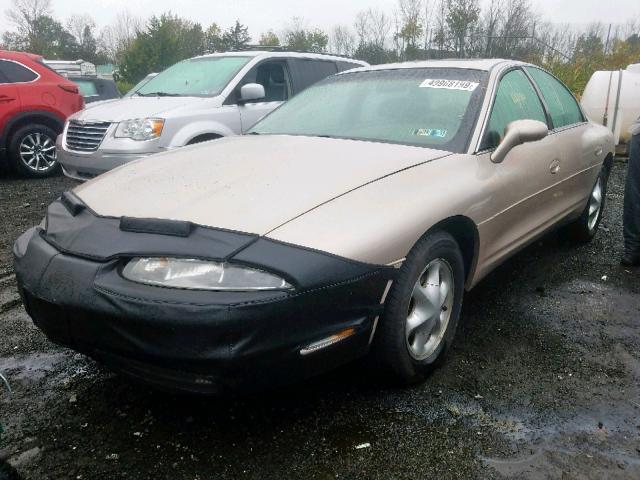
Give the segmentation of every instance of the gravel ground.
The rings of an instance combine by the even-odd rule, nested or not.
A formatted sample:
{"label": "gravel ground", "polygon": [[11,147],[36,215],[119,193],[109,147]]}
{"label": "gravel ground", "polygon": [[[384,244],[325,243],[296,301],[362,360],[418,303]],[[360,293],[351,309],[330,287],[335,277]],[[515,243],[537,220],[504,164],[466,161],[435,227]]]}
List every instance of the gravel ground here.
{"label": "gravel ground", "polygon": [[467,295],[457,341],[444,365],[425,384],[405,390],[382,384],[366,360],[283,390],[243,398],[211,399],[172,396],[129,383],[86,358],[50,343],[32,324],[15,295],[10,250],[14,237],[41,219],[47,204],[73,183],[61,177],[35,181],[0,178],[0,202],[4,215],[0,232],[0,370],[10,379],[13,395],[0,390],[0,477],[29,479],[158,478],[186,479],[289,478],[320,479],[409,479],[490,478],[640,479],[640,275],[620,266],[622,196],[625,164],[616,160],[607,198],[608,204],[601,230],[590,245],[576,247],[567,241],[562,231],[547,236],[498,269]]}

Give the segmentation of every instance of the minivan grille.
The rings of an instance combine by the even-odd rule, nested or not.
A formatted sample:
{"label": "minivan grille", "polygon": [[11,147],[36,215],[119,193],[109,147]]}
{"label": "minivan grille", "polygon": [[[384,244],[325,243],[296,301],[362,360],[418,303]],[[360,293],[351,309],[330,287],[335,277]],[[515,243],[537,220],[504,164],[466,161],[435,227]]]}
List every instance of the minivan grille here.
{"label": "minivan grille", "polygon": [[104,138],[111,122],[101,122],[97,121],[91,122],[80,122],[71,120],[68,125],[65,139],[66,145],[69,149],[79,151],[96,151]]}

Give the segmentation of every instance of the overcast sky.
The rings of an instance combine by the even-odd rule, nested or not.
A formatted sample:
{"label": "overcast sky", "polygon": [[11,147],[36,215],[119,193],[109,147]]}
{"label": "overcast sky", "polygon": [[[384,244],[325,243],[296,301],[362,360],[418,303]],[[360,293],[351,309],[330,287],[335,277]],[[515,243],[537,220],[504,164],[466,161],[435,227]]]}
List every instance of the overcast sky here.
{"label": "overcast sky", "polygon": [[[91,15],[101,27],[112,22],[119,11],[126,9],[134,15],[145,17],[170,10],[179,15],[199,22],[205,27],[214,22],[225,28],[238,19],[248,26],[255,42],[260,34],[269,29],[279,32],[285,28],[292,17],[296,16],[304,18],[309,25],[328,29],[337,24],[346,24],[351,25],[357,12],[368,7],[377,7],[392,13],[397,3],[395,0],[207,0],[86,0],[52,0],[55,16],[62,19],[77,13],[85,13]],[[640,17],[640,0],[532,0],[532,3],[545,19],[553,22],[583,24],[598,21],[605,23],[624,23],[627,19]],[[4,12],[12,5],[12,0],[0,0],[0,32],[9,29]]]}

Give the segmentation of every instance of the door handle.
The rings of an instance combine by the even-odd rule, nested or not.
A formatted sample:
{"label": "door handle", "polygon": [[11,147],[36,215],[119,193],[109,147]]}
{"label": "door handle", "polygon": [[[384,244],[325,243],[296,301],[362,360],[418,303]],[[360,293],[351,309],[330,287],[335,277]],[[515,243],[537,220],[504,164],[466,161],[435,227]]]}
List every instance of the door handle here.
{"label": "door handle", "polygon": [[557,160],[552,161],[552,162],[549,167],[551,174],[557,174],[560,170],[560,161],[556,159]]}
{"label": "door handle", "polygon": [[15,100],[15,98],[3,95],[0,95],[0,102],[10,102]]}

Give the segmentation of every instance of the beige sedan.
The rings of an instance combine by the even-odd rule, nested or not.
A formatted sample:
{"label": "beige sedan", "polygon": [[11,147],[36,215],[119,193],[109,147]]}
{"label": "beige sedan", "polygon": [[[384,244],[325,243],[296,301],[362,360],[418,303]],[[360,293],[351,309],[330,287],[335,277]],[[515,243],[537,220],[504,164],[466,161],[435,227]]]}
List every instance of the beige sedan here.
{"label": "beige sedan", "polygon": [[223,139],[158,155],[124,166],[76,188],[50,206],[45,223],[26,232],[15,244],[16,271],[27,309],[37,324],[50,338],[94,357],[127,375],[166,387],[209,393],[247,386],[261,387],[326,370],[373,350],[390,372],[407,383],[422,380],[452,343],[460,314],[464,290],[472,288],[493,268],[549,230],[566,223],[577,241],[588,241],[595,235],[601,218],[614,145],[610,131],[587,120],[570,91],[552,75],[532,65],[499,60],[429,62],[368,67],[333,76],[300,94],[257,124],[249,136]]}

